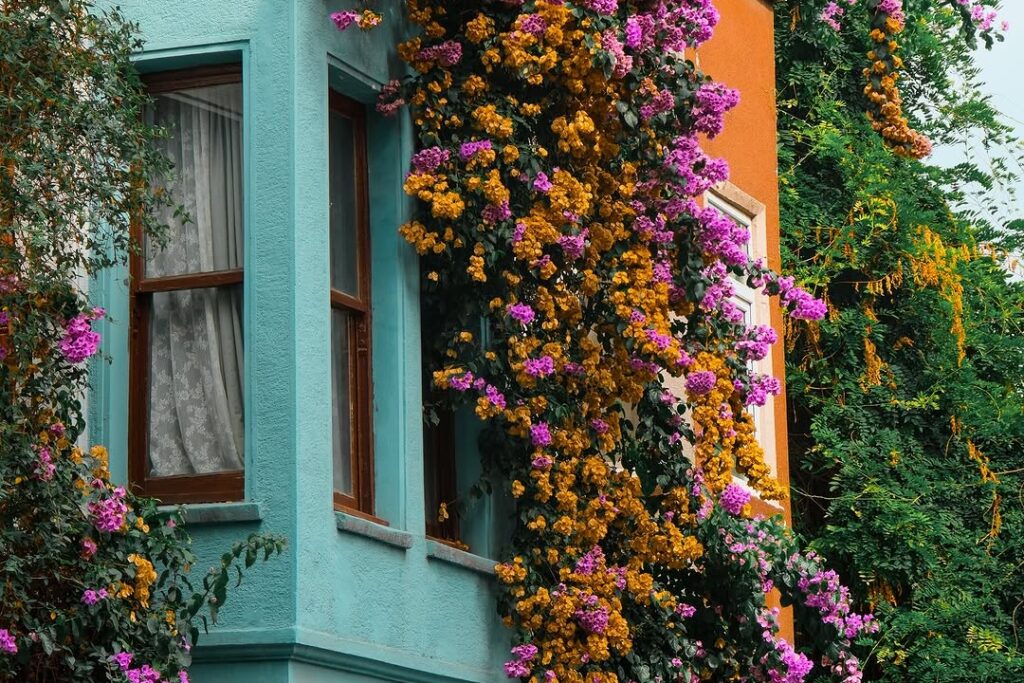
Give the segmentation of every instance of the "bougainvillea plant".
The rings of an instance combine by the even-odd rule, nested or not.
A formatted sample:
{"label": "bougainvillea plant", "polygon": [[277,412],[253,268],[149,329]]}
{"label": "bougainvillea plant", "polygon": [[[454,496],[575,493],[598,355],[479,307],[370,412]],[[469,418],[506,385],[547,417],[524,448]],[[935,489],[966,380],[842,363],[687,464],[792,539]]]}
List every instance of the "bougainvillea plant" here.
{"label": "bougainvillea plant", "polygon": [[106,312],[90,306],[76,283],[125,258],[131,246],[129,228],[133,220],[157,239],[162,232],[151,208],[168,200],[150,191],[147,179],[168,169],[150,142],[161,132],[146,126],[140,113],[146,101],[130,58],[141,47],[133,29],[118,13],[96,14],[88,1],[0,2],[0,4],[0,160],[0,679],[28,681],[128,681],[132,683],[187,683],[191,648],[208,611],[214,618],[226,598],[227,584],[261,556],[282,552],[282,538],[255,535],[227,550],[216,567],[192,585],[188,571],[195,561],[178,512],[165,512],[111,482],[106,449],[76,445],[84,431],[81,400],[87,390],[87,364],[99,351],[101,337],[92,327]]}
{"label": "bougainvillea plant", "polygon": [[[777,297],[794,318],[818,319],[825,305],[745,254],[749,234],[699,198],[728,175],[727,163],[703,153],[699,135],[716,136],[739,94],[701,74],[684,53],[710,38],[719,14],[709,0],[621,2],[617,0],[494,2],[408,1],[408,15],[421,31],[398,49],[416,75],[388,86],[377,109],[387,114],[409,105],[419,143],[404,189],[418,200],[417,216],[400,230],[422,256],[425,317],[437,327],[433,382],[455,404],[470,404],[485,425],[483,450],[518,502],[510,556],[497,567],[500,609],[517,642],[504,668],[510,678],[548,683],[759,680],[797,682],[815,676],[857,682],[860,668],[850,643],[875,627],[871,619],[852,612],[844,590],[814,555],[801,555],[780,521],[751,516],[750,488],[769,501],[786,495],[763,459],[749,410],[780,390],[776,379],[750,374],[747,362],[764,357],[777,336],[770,327],[747,328],[732,298],[736,279]],[[813,643],[804,653],[778,637],[777,615],[765,602],[772,589],[807,606]],[[686,388],[673,393],[666,384],[674,377]],[[734,471],[746,476],[747,485],[734,484]]]}

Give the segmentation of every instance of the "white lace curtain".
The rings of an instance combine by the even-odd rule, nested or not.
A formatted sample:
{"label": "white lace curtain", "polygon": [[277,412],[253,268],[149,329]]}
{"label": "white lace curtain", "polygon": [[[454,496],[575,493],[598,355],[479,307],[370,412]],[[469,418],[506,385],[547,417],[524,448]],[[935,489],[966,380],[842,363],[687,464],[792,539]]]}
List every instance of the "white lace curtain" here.
{"label": "white lace curtain", "polygon": [[[167,291],[153,294],[150,334],[149,452],[152,476],[212,473],[243,469],[243,343],[241,286]],[[241,268],[243,263],[243,200],[241,84],[232,84],[190,89],[158,95],[151,113],[152,121],[172,132],[161,144],[176,168],[167,185],[176,201],[183,204],[191,220],[183,221],[170,211],[162,219],[172,226],[165,249],[146,244],[145,277],[150,278]]]}

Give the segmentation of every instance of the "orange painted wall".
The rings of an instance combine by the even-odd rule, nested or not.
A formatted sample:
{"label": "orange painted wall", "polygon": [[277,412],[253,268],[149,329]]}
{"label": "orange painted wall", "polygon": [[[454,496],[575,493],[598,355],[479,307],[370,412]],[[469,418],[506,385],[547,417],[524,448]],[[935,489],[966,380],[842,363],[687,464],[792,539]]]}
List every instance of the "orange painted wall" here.
{"label": "orange painted wall", "polygon": [[[740,91],[740,104],[727,115],[724,133],[712,140],[705,141],[705,149],[712,155],[725,158],[730,165],[730,182],[766,206],[768,264],[775,270],[780,266],[779,243],[780,228],[776,134],[774,23],[772,3],[761,0],[716,0],[721,17],[713,38],[698,49],[693,55],[699,68],[714,79]],[[789,473],[785,391],[775,399],[775,435],[778,477],[788,488]],[[772,369],[784,385],[784,353],[781,341],[773,349]],[[771,320],[781,340],[783,335],[781,312],[776,300],[772,301]],[[787,609],[781,618],[783,635],[792,641],[793,635],[792,617]],[[767,505],[757,504],[754,510],[763,514],[778,512]],[[788,500],[782,505],[785,518],[790,521],[790,506]]]}
{"label": "orange painted wall", "polygon": [[775,70],[773,31],[773,11],[770,3],[759,0],[716,0],[721,17],[713,38],[696,51],[697,66],[714,79],[740,91],[740,104],[727,115],[724,133],[706,143],[708,153],[726,158],[730,165],[732,182],[769,207],[770,225],[778,230],[778,202],[776,146]]}

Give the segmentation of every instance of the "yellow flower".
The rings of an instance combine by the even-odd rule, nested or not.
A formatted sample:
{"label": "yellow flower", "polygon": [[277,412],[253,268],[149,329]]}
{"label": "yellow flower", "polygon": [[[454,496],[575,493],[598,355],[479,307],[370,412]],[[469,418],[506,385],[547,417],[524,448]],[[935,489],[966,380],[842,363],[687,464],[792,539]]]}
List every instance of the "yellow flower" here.
{"label": "yellow flower", "polygon": [[357,23],[361,30],[368,31],[380,24],[382,20],[382,16],[368,9],[364,9],[357,20]]}
{"label": "yellow flower", "polygon": [[509,191],[502,182],[500,174],[497,169],[491,169],[488,173],[487,178],[483,185],[483,191],[486,198],[491,204],[498,205],[508,201],[510,197]]}
{"label": "yellow flower", "polygon": [[423,224],[418,221],[412,221],[401,226],[399,230],[400,234],[412,245],[416,248],[418,254],[423,255],[429,253],[439,253],[445,250],[445,245],[439,241],[437,232],[428,231]]}
{"label": "yellow flower", "polygon": [[104,481],[108,481],[110,477],[109,468],[109,458],[107,449],[100,445],[95,445],[90,450],[90,456],[96,463],[92,470],[93,477],[100,479]]}
{"label": "yellow flower", "polygon": [[137,600],[142,607],[149,607],[150,588],[156,581],[158,577],[151,562],[147,559],[137,554],[129,554],[128,559],[135,567],[135,580],[133,588],[134,594]]}
{"label": "yellow flower", "polygon": [[441,218],[454,220],[460,217],[465,207],[463,200],[457,192],[447,192],[433,195],[433,200],[431,210],[432,215],[436,218]]}
{"label": "yellow flower", "polygon": [[465,80],[462,85],[462,90],[472,97],[478,96],[489,89],[485,80],[479,76],[474,74]]}
{"label": "yellow flower", "polygon": [[474,255],[469,258],[470,264],[467,270],[474,280],[481,282],[487,282],[487,277],[484,271],[484,260],[480,256]]}
{"label": "yellow flower", "polygon": [[475,44],[479,44],[494,34],[494,21],[489,17],[481,13],[475,18],[467,23],[466,28],[466,36],[469,41]]}
{"label": "yellow flower", "polygon": [[508,584],[521,583],[526,577],[526,571],[523,565],[523,561],[521,557],[517,557],[510,563],[505,563],[496,565],[495,570],[497,577],[503,583]]}
{"label": "yellow flower", "polygon": [[505,139],[511,136],[513,131],[513,125],[512,120],[499,114],[495,106],[491,104],[479,106],[473,111],[472,116],[478,127],[494,138],[501,139]]}

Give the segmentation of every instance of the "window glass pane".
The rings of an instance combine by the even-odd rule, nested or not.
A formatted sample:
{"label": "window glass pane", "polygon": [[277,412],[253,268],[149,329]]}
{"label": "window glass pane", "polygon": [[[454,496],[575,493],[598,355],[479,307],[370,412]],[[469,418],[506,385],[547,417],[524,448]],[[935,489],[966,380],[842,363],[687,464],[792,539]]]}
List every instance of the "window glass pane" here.
{"label": "window glass pane", "polygon": [[440,489],[441,470],[440,463],[442,456],[442,448],[438,425],[424,423],[424,444],[423,448],[424,458],[424,493],[426,528],[428,534],[436,537],[440,537],[441,521],[438,516],[440,504],[444,499]]}
{"label": "window glass pane", "polygon": [[242,469],[244,432],[242,287],[234,286],[153,293],[150,325],[149,432],[150,476],[205,474]]}
{"label": "window glass pane", "polygon": [[750,234],[750,238],[743,245],[744,253],[749,257],[753,256],[753,243],[752,224],[751,219],[732,206],[728,203],[712,194],[708,194],[708,201],[709,205],[717,209],[725,216],[737,225],[747,230]]}
{"label": "window glass pane", "polygon": [[357,297],[361,295],[359,290],[358,253],[359,247],[357,189],[356,181],[355,130],[352,119],[332,110],[330,114],[330,174],[329,178],[330,220],[331,287]]}
{"label": "window glass pane", "polygon": [[332,380],[334,487],[336,491],[352,496],[354,492],[352,471],[354,442],[353,435],[353,388],[351,382],[351,364],[350,327],[354,322],[350,312],[332,308]]}
{"label": "window glass pane", "polygon": [[[428,535],[453,541],[459,536],[456,514],[453,504],[457,498],[456,459],[454,433],[454,416],[452,410],[438,404],[428,391],[424,399],[426,412],[424,426],[424,469],[426,528]],[[445,515],[440,515],[442,502],[446,505]]]}
{"label": "window glass pane", "polygon": [[166,208],[159,218],[170,226],[166,247],[161,249],[147,238],[144,245],[146,278],[241,268],[243,260],[242,88],[240,83],[187,89],[154,95],[154,102],[147,112],[149,122],[167,129],[169,137],[156,143],[175,165],[171,177],[156,182],[172,194],[174,203],[184,207],[188,219],[175,215],[174,207]]}

